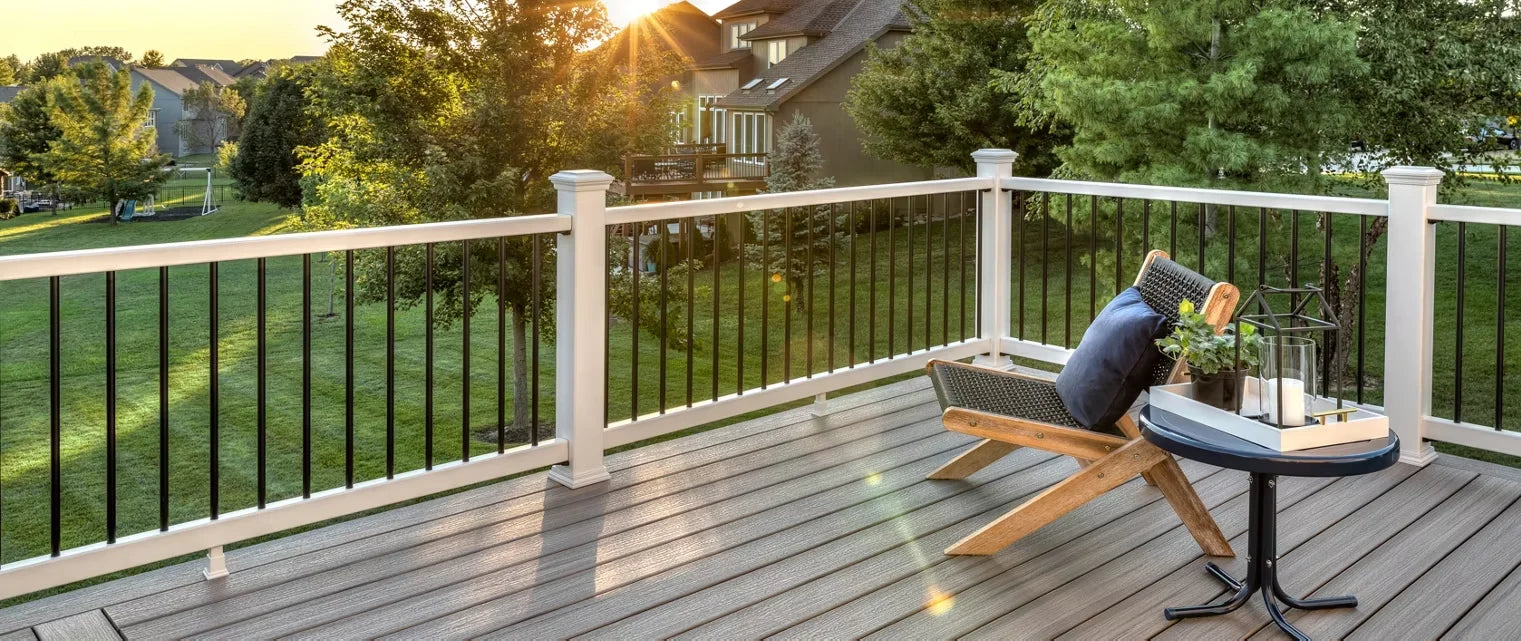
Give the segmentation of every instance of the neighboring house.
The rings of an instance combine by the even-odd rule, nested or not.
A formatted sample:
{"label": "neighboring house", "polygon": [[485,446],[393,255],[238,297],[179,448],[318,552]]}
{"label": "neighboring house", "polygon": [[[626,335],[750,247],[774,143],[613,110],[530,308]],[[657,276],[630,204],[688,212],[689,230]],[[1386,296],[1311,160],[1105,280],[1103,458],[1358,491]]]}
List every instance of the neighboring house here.
{"label": "neighboring house", "polygon": [[154,98],[150,113],[149,123],[156,127],[156,138],[159,152],[178,156],[195,153],[208,153],[212,149],[192,148],[175,125],[189,116],[184,106],[184,92],[199,85],[174,67],[152,68],[130,66],[132,89],[135,94],[144,85],[152,86]]}
{"label": "neighboring house", "polygon": [[91,55],[89,56],[75,56],[70,58],[67,62],[68,67],[72,67],[91,62],[104,62],[113,72],[119,71],[128,66],[127,64],[118,59],[112,57]]}
{"label": "neighboring house", "polygon": [[246,77],[254,77],[260,79],[266,78],[271,71],[279,64],[306,64],[322,60],[323,56],[295,56],[284,60],[276,59],[254,62],[249,64],[233,75],[234,78],[240,80]]}
{"label": "neighboring house", "polygon": [[230,77],[235,77],[243,70],[244,66],[233,60],[205,59],[185,59],[177,59],[169,66],[180,68],[211,67],[220,71]]}
{"label": "neighboring house", "polygon": [[234,85],[237,81],[233,76],[223,71],[219,66],[197,65],[186,67],[173,67],[172,70],[189,79],[197,85],[209,82],[219,88],[223,88]]}
{"label": "neighboring house", "polygon": [[0,86],[0,104],[6,104],[14,100],[26,87],[22,85],[14,85],[12,86]]}
{"label": "neighboring house", "polygon": [[[675,3],[642,19],[636,26],[653,32],[688,59],[688,70],[679,83],[689,102],[678,115],[677,145],[709,149],[722,145],[727,154],[769,154],[778,130],[798,112],[811,119],[820,138],[824,161],[823,175],[833,177],[842,186],[928,179],[933,170],[875,158],[865,152],[859,131],[843,106],[852,79],[861,69],[869,44],[891,48],[907,35],[911,27],[902,10],[902,0],[741,0],[709,17],[686,2]],[[741,161],[764,164],[753,155]]]}

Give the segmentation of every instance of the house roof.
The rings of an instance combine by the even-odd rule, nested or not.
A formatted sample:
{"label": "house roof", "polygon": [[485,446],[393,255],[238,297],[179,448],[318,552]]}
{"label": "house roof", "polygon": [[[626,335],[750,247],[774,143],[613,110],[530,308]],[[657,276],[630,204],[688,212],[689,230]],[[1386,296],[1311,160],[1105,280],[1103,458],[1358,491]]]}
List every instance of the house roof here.
{"label": "house roof", "polygon": [[714,18],[721,20],[762,13],[783,14],[801,4],[806,0],[741,0],[714,14]]}
{"label": "house roof", "polygon": [[798,36],[822,37],[834,30],[841,20],[858,4],[858,0],[807,0],[798,7],[760,26],[741,37],[742,40],[752,41],[770,38]]}
{"label": "house roof", "polygon": [[638,38],[642,41],[664,46],[675,51],[686,62],[711,59],[721,51],[721,33],[718,21],[684,0],[663,7],[632,22],[604,45],[610,47],[619,62],[624,62],[632,39]]}
{"label": "house roof", "polygon": [[233,60],[217,59],[191,59],[181,58],[174,61],[171,66],[178,67],[190,67],[205,66],[218,68],[224,73],[230,76],[236,75],[244,66]]}
{"label": "house roof", "polygon": [[[726,96],[718,105],[727,108],[774,110],[798,92],[833,70],[840,64],[889,31],[910,29],[910,24],[902,10],[902,0],[810,0],[809,4],[831,5],[817,8],[810,14],[819,20],[810,20],[815,23],[842,10],[831,29],[815,42],[793,52],[783,61],[757,74],[754,78],[762,80],[751,90],[739,90]],[[785,79],[775,90],[767,88]]]}
{"label": "house roof", "polygon": [[188,90],[197,87],[198,83],[180,73],[178,69],[172,68],[150,68],[134,66],[131,71],[151,81],[174,95],[181,96]]}
{"label": "house roof", "polygon": [[113,57],[94,55],[83,55],[69,58],[67,65],[71,67],[91,62],[104,62],[114,71],[119,71],[127,66],[120,60]]}
{"label": "house roof", "polygon": [[5,104],[14,100],[18,94],[27,88],[21,85],[15,85],[13,86],[0,86],[0,104]]}
{"label": "house roof", "polygon": [[173,67],[168,69],[182,75],[198,85],[209,82],[218,87],[230,86],[236,82],[234,78],[217,67],[205,65],[198,65],[191,67]]}
{"label": "house roof", "polygon": [[742,64],[752,59],[753,53],[747,49],[737,49],[724,53],[718,54],[696,61],[689,66],[692,70],[699,70],[737,69]]}

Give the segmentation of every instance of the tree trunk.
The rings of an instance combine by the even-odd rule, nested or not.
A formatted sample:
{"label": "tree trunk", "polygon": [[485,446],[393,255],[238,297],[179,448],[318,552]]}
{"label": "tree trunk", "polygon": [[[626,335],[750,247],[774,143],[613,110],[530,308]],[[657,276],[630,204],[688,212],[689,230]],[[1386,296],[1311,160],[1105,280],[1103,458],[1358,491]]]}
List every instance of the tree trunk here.
{"label": "tree trunk", "polygon": [[531,374],[528,359],[529,348],[527,332],[528,319],[526,305],[519,303],[511,303],[511,319],[513,342],[513,425],[515,429],[522,429],[525,435],[532,429],[530,425],[532,414],[532,397],[529,387]]}

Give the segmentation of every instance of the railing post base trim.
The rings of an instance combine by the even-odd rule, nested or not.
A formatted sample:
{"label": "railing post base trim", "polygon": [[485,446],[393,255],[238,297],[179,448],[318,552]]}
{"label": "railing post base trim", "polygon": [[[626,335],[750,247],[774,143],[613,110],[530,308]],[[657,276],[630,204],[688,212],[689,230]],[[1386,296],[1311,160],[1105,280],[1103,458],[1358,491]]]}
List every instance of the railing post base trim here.
{"label": "railing post base trim", "polygon": [[572,470],[570,465],[555,465],[549,470],[548,477],[552,480],[570,489],[575,489],[611,480],[610,474],[604,466],[594,470],[589,470],[582,468]]}
{"label": "railing post base trim", "polygon": [[814,401],[810,409],[810,414],[815,417],[823,417],[828,415],[829,411],[828,398],[827,393],[820,393],[814,396]]}
{"label": "railing post base trim", "polygon": [[1013,366],[1013,360],[1004,354],[982,354],[973,357],[973,364],[986,367],[1001,369],[1006,369]]}
{"label": "railing post base trim", "polygon": [[1436,460],[1438,454],[1430,442],[1422,442],[1419,448],[1414,448],[1402,447],[1402,453],[1399,461],[1401,463],[1423,467],[1427,466]]}
{"label": "railing post base trim", "polygon": [[208,564],[207,568],[203,569],[202,574],[206,580],[212,580],[227,577],[230,573],[227,567],[225,557],[223,546],[217,546],[207,550],[207,560]]}

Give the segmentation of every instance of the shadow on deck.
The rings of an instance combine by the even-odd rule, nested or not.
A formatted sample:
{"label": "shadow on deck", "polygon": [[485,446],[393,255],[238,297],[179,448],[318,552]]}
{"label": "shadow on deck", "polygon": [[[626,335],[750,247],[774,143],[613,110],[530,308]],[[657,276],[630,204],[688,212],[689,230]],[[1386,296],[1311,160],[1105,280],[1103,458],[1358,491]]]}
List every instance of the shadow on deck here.
{"label": "shadow on deck", "polygon": [[[926,481],[923,476],[974,440],[942,430],[929,382],[921,378],[831,400],[832,415],[817,419],[798,409],[610,456],[611,482],[569,491],[536,474],[228,552],[229,578],[205,581],[196,562],[173,566],[0,610],[0,638],[256,638],[485,637],[720,638],[1118,638],[1280,638],[1257,601],[1229,616],[1175,623],[1162,619],[1163,606],[1206,602],[1223,591],[1203,570],[1199,550],[1158,492],[1136,479],[991,557],[945,557],[943,548],[1076,469],[1073,460],[1023,449],[965,481]],[[1358,595],[1357,609],[1289,613],[1289,619],[1315,638],[1507,638],[1521,619],[1521,549],[1511,538],[1521,526],[1521,472],[1446,455],[1425,470],[1401,465],[1379,474],[1345,479],[1283,479],[1279,505],[1284,582],[1293,592]],[[1244,551],[1247,505],[1245,474],[1183,463],[1236,549]],[[1240,573],[1243,559],[1223,564]]]}

